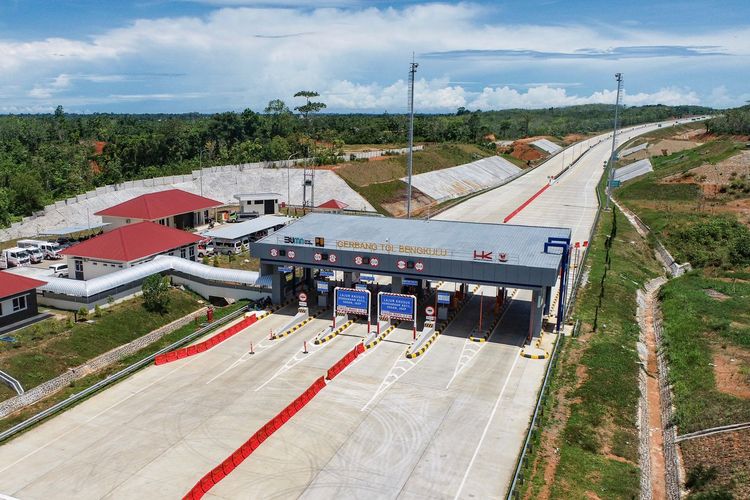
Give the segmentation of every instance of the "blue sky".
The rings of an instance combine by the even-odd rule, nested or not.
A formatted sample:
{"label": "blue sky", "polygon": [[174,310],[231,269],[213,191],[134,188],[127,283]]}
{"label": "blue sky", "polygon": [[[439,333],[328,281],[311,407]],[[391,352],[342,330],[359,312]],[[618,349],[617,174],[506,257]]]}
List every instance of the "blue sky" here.
{"label": "blue sky", "polygon": [[260,111],[271,98],[282,98],[292,106],[294,93],[302,88],[318,90],[331,111],[402,112],[406,109],[406,76],[413,51],[419,64],[416,89],[416,109],[428,112],[454,111],[458,106],[484,110],[517,107],[543,107],[613,101],[614,72],[625,73],[626,104],[701,104],[720,107],[741,105],[750,99],[750,20],[750,1],[554,0],[451,2],[336,0],[139,0],[130,2],[109,0],[0,0],[0,112],[47,112],[59,104],[74,112],[211,112],[249,108]]}

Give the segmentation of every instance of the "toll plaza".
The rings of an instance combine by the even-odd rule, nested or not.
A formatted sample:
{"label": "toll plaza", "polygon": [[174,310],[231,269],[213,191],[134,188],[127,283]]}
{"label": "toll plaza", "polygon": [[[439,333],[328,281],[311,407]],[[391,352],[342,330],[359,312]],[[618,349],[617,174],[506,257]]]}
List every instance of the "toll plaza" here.
{"label": "toll plaza", "polygon": [[437,317],[444,315],[456,295],[466,295],[469,284],[495,286],[504,294],[506,287],[531,290],[530,336],[539,334],[542,324],[542,316],[549,313],[552,290],[559,285],[558,322],[564,317],[563,309],[571,230],[566,228],[540,227],[433,220],[399,219],[379,217],[313,213],[293,222],[280,230],[251,244],[251,252],[261,260],[261,274],[272,286],[272,301],[279,304],[294,294],[295,286],[301,282],[317,296],[313,302],[323,306],[328,305],[334,284],[330,284],[331,278],[341,277],[340,286],[353,289],[366,278],[390,277],[390,292],[415,294],[418,298],[434,280],[457,283],[456,293],[437,291],[435,299]]}

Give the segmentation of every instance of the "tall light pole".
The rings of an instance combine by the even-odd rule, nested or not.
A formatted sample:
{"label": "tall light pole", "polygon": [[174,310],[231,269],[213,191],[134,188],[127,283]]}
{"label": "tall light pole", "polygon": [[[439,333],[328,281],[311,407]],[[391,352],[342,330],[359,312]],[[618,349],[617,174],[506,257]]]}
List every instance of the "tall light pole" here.
{"label": "tall light pole", "polygon": [[286,202],[288,206],[291,205],[290,190],[290,169],[291,159],[298,155],[300,153],[293,153],[288,157],[287,164],[287,200]]}
{"label": "tall light pole", "polygon": [[617,82],[617,90],[614,123],[611,152],[609,163],[609,167],[606,178],[607,178],[606,191],[607,197],[605,210],[609,210],[611,199],[611,189],[612,191],[611,182],[614,172],[616,153],[616,142],[618,127],[619,110],[620,104],[623,77],[622,73],[616,73],[615,78]]}
{"label": "tall light pole", "polygon": [[199,153],[199,161],[200,181],[200,195],[203,196],[203,180],[202,159],[202,154],[207,151],[203,148],[202,148]]}
{"label": "tall light pole", "polygon": [[410,64],[409,79],[409,120],[408,143],[407,172],[408,181],[407,200],[407,218],[411,218],[412,179],[413,163],[413,135],[414,113],[414,81],[418,63],[414,62],[414,53],[413,56],[413,60]]}

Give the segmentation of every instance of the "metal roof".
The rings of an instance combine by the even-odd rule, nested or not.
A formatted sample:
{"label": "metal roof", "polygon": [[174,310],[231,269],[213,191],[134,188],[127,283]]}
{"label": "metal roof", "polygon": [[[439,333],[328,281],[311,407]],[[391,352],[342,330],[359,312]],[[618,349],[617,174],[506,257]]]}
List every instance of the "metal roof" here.
{"label": "metal roof", "polygon": [[85,281],[71,279],[51,277],[44,279],[49,282],[38,290],[78,297],[88,297],[108,292],[122,286],[139,281],[153,274],[172,271],[177,271],[195,277],[213,281],[237,283],[244,285],[255,285],[260,273],[256,272],[232,269],[219,268],[172,256],[157,256],[152,260],[136,266],[120,270]]}
{"label": "metal roof", "polygon": [[570,238],[571,232],[569,228],[543,227],[434,220],[380,218],[332,214],[312,213],[260,240],[256,244],[275,244],[308,248],[320,248],[313,246],[316,237],[325,237],[325,248],[347,251],[359,251],[396,255],[476,262],[476,252],[493,252],[495,261],[498,253],[506,254],[508,264],[549,269],[558,269],[561,249],[552,248],[549,253],[544,253],[544,244],[550,237]]}
{"label": "metal roof", "polygon": [[250,235],[279,225],[287,224],[295,219],[285,216],[265,215],[239,223],[234,223],[204,232],[203,235],[212,238],[226,240],[236,240]]}

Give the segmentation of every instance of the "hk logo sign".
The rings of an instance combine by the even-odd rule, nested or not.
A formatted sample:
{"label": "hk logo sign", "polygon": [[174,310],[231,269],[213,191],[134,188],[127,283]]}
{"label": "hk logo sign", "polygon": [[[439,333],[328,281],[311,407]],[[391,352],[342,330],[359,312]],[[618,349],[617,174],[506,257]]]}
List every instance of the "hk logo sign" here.
{"label": "hk logo sign", "polygon": [[[483,251],[473,250],[473,260],[478,261],[487,262],[491,262],[494,260],[492,251]],[[502,262],[506,262],[508,259],[508,254],[503,252],[497,252],[497,261]]]}

